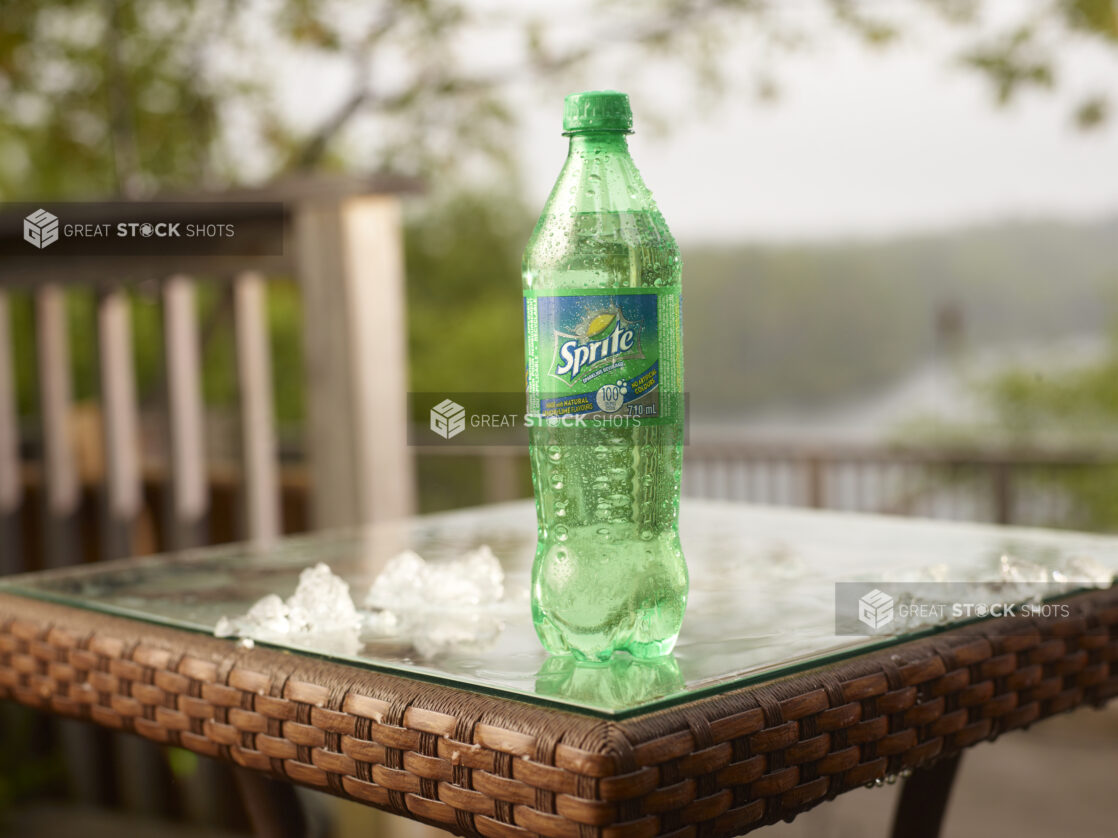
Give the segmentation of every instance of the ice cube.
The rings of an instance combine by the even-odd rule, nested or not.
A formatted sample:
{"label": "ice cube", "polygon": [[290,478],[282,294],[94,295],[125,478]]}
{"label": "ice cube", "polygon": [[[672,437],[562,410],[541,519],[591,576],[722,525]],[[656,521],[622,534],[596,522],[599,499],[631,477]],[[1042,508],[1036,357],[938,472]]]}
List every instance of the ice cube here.
{"label": "ice cube", "polygon": [[488,546],[484,545],[459,558],[446,562],[426,562],[413,551],[405,551],[389,561],[374,582],[364,601],[365,607],[392,611],[423,610],[458,604],[476,606],[501,600],[504,594],[504,574],[499,562]]}
{"label": "ice cube", "polygon": [[419,555],[409,550],[401,553],[390,560],[375,580],[364,601],[365,607],[377,609],[390,609],[405,604],[422,601],[427,569],[427,565]]}
{"label": "ice cube", "polygon": [[244,617],[239,620],[243,627],[249,629],[254,633],[259,633],[281,635],[288,633],[291,629],[291,624],[288,616],[289,610],[287,605],[278,595],[270,594],[260,599],[252,606]]}
{"label": "ice cube", "polygon": [[291,632],[324,632],[340,630],[358,630],[361,622],[352,599],[349,594],[349,586],[344,580],[334,574],[326,563],[318,563],[315,567],[302,570],[295,593],[286,601]]}
{"label": "ice cube", "polygon": [[235,635],[236,631],[235,627],[229,618],[222,616],[216,623],[214,631],[214,635],[219,638],[227,638]]}
{"label": "ice cube", "polygon": [[1087,584],[1096,587],[1108,587],[1114,582],[1115,572],[1092,557],[1079,555],[1066,558],[1052,573],[1053,579],[1058,582]]}
{"label": "ice cube", "polygon": [[446,651],[482,648],[493,641],[502,629],[504,623],[494,609],[505,597],[504,574],[499,561],[488,546],[483,545],[454,560],[428,563],[412,551],[402,553],[390,560],[376,579],[364,600],[364,606],[373,610],[365,619],[365,631],[372,636],[395,637],[410,643],[422,657],[430,657]]}
{"label": "ice cube", "polygon": [[427,565],[427,579],[426,590],[430,602],[451,605],[481,605],[498,601],[503,597],[503,570],[488,546],[483,546],[466,554],[463,558],[444,563]]}
{"label": "ice cube", "polygon": [[246,614],[232,618],[223,617],[218,620],[214,632],[217,637],[237,637],[276,642],[297,639],[301,645],[316,645],[320,639],[323,649],[351,653],[356,651],[361,620],[349,592],[348,584],[333,573],[326,564],[320,563],[302,571],[294,594],[285,601],[276,594],[266,595],[253,604]]}
{"label": "ice cube", "polygon": [[1017,584],[1039,584],[1051,581],[1051,576],[1046,568],[1036,563],[1024,560],[1007,553],[1000,556],[999,567],[1002,581]]}

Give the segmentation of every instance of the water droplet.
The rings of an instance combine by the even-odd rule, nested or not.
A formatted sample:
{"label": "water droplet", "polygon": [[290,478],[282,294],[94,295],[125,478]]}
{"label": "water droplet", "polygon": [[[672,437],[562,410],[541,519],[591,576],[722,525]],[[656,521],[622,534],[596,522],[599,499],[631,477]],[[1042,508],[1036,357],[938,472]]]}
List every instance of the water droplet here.
{"label": "water droplet", "polygon": [[640,532],[640,538],[645,541],[650,541],[655,537],[654,533],[650,529],[645,529]]}
{"label": "water droplet", "polygon": [[561,542],[567,540],[568,536],[568,528],[563,525],[557,525],[553,528],[557,539]]}
{"label": "water droplet", "polygon": [[607,537],[611,534],[609,528],[605,527],[599,527],[595,532],[600,536]]}
{"label": "water droplet", "polygon": [[560,446],[556,445],[552,445],[547,448],[549,459],[553,462],[559,462],[562,457],[562,450]]}

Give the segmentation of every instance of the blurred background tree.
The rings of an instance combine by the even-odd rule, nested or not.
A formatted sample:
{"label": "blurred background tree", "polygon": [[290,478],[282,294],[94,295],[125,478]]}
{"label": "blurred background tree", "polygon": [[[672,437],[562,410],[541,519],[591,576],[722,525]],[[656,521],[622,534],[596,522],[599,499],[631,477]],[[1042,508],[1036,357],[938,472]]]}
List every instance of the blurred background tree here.
{"label": "blurred background tree", "polygon": [[[652,52],[688,77],[702,97],[749,90],[769,99],[779,88],[779,55],[811,47],[811,38],[774,4],[745,0],[653,0],[638,5],[597,0],[575,37],[542,13],[455,0],[386,0],[379,2],[288,0],[246,4],[229,0],[7,0],[0,12],[0,90],[7,104],[0,126],[0,196],[8,200],[140,196],[163,190],[264,180],[291,169],[377,167],[430,176],[468,171],[471,156],[506,167],[511,163],[503,133],[514,119],[503,93],[510,84],[586,68],[605,55],[636,68]],[[1118,15],[1111,0],[1066,0],[1016,4],[1017,12],[993,31],[969,31],[986,4],[981,0],[911,0],[886,6],[842,0],[813,0],[834,19],[833,33],[851,35],[874,47],[888,47],[905,37],[897,10],[920,9],[960,28],[959,61],[988,77],[999,102],[1008,103],[1025,88],[1058,86],[1061,55],[1086,40],[1118,47]],[[280,62],[335,63],[348,93],[317,125],[291,119],[272,73]],[[727,69],[717,57],[745,29],[762,34],[766,48],[755,66]],[[1073,94],[1072,113],[1085,128],[1100,124],[1112,107],[1106,89]],[[480,28],[503,33],[500,62],[482,70],[463,55]],[[355,148],[349,129],[362,117],[376,120],[376,140]]]}
{"label": "blurred background tree", "polygon": [[[607,58],[638,79],[643,59],[654,57],[685,82],[699,104],[748,94],[765,103],[780,95],[780,56],[812,48],[818,40],[772,4],[747,0],[657,1],[638,4],[598,0],[581,11],[592,24],[572,30],[552,24],[561,13],[449,0],[235,2],[231,0],[6,0],[0,13],[0,190],[2,200],[84,199],[213,189],[265,181],[296,171],[388,169],[427,178],[431,198],[410,213],[407,240],[411,375],[414,390],[444,387],[451,381],[475,388],[508,389],[518,387],[520,336],[508,328],[516,296],[501,292],[516,274],[519,252],[531,223],[508,138],[516,119],[508,97],[510,85],[528,80],[572,82]],[[1023,5],[991,31],[974,26],[986,4],[979,0],[915,0],[886,6],[839,0],[814,0],[818,10],[832,19],[828,36],[853,38],[873,49],[887,49],[905,39],[903,7],[958,27],[957,61],[988,78],[996,101],[1005,105],[1027,88],[1057,89],[1061,56],[1083,40],[1118,47],[1118,16],[1111,0],[1069,0]],[[315,123],[293,115],[276,83],[278,66],[330,64],[345,95]],[[298,364],[295,289],[277,284],[270,301],[278,378],[287,363]],[[213,325],[206,349],[208,398],[215,404],[232,397],[228,342]],[[1070,110],[1081,128],[1104,122],[1112,106],[1104,91],[1071,92]],[[719,55],[747,29],[764,44],[752,66],[728,68]],[[485,67],[471,59],[471,40],[481,30],[500,33],[501,53]],[[302,396],[288,387],[276,389],[281,422],[298,422]],[[149,394],[157,386],[157,352],[140,353],[140,389]],[[140,305],[135,326],[140,340],[159,338],[155,307]],[[92,334],[90,301],[77,294],[71,302],[75,327]],[[75,357],[78,396],[94,385],[90,358]],[[220,300],[202,297],[203,317],[212,324],[228,314]],[[30,339],[29,309],[15,306],[17,341]],[[30,370],[21,375],[21,406],[31,409]]]}

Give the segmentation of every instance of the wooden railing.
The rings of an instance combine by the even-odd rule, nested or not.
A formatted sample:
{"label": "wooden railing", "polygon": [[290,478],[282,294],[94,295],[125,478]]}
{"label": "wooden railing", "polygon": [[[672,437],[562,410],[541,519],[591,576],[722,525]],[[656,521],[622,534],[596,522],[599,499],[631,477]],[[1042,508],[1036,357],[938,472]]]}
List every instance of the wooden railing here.
{"label": "wooden railing", "polygon": [[686,495],[732,499],[761,503],[1008,524],[1076,525],[1075,510],[1066,506],[1071,501],[1060,479],[1072,473],[1097,475],[1118,465],[1118,452],[1018,449],[842,444],[696,443],[687,450],[683,489]]}
{"label": "wooden railing", "polygon": [[[251,207],[274,201],[285,205],[289,226],[281,255],[128,257],[58,260],[18,240],[21,221],[10,211],[2,217],[4,264],[0,264],[0,569],[10,572],[32,565],[21,543],[34,541],[42,545],[41,565],[58,566],[88,559],[79,524],[88,490],[79,473],[71,424],[75,412],[71,365],[73,350],[96,357],[103,466],[100,477],[100,556],[132,556],[145,495],[145,474],[154,452],[141,450],[129,289],[136,283],[158,283],[162,324],[164,396],[163,475],[160,549],[180,549],[206,542],[213,490],[206,449],[196,278],[218,283],[232,300],[239,416],[240,537],[266,540],[281,532],[280,491],[270,356],[265,314],[268,280],[277,276],[294,277],[301,293],[307,412],[305,442],[309,513],[313,526],[347,525],[408,514],[415,509],[411,451],[405,444],[405,380],[402,239],[398,193],[415,185],[402,180],[319,179],[286,182],[262,189],[174,198],[191,207],[192,221],[223,223],[234,213],[239,224],[256,224]],[[38,468],[40,509],[29,515],[17,411],[9,299],[29,294],[34,308],[34,369],[38,406],[34,450]],[[95,289],[96,337],[93,345],[74,347],[67,329],[66,294],[72,285]],[[83,205],[84,220],[110,224],[141,211],[143,204]],[[38,516],[37,537],[29,539],[25,524]]]}
{"label": "wooden railing", "polygon": [[[694,441],[685,448],[682,492],[684,496],[790,506],[999,523],[1050,526],[1090,526],[1066,488],[1067,477],[1101,477],[1107,472],[1118,479],[1118,452],[1072,450],[1050,451],[1019,449],[989,450],[917,446],[787,443],[737,441],[715,442]],[[420,449],[420,464],[457,458],[475,463],[484,501],[491,502],[530,495],[526,452],[510,447],[447,446]]]}

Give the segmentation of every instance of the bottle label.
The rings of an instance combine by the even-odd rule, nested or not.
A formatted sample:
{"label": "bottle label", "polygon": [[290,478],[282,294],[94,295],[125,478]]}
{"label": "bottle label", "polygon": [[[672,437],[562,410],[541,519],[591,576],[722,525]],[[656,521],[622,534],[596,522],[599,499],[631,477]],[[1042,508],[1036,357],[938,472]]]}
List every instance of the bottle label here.
{"label": "bottle label", "polygon": [[634,420],[634,424],[664,424],[682,421],[682,345],[680,325],[680,288],[582,289],[575,291],[524,291],[528,415],[535,417],[579,416],[593,420]]}

